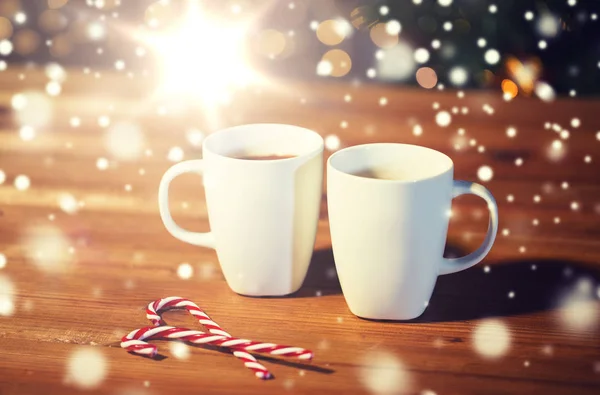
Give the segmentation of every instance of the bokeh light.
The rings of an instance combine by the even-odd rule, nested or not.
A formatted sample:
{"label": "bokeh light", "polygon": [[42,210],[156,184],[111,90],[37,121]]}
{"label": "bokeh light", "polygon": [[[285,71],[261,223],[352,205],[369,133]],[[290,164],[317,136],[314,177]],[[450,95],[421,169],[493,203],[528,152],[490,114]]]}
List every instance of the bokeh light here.
{"label": "bokeh light", "polygon": [[436,114],[435,121],[438,126],[442,127],[446,127],[450,125],[452,121],[452,117],[450,113],[446,111],[441,111]]}
{"label": "bokeh light", "polygon": [[[142,156],[142,153],[145,147],[145,137],[141,128],[138,124],[131,122],[121,121],[108,128],[105,134],[104,139],[105,146],[108,152],[118,160],[132,161],[137,159]],[[102,126],[108,122],[104,122],[100,124]]]}
{"label": "bokeh light", "polygon": [[416,62],[421,64],[425,63],[429,60],[430,56],[429,52],[427,49],[423,48],[418,48],[414,53],[414,58]]}
{"label": "bokeh light", "polygon": [[321,61],[327,63],[331,65],[331,69],[329,75],[336,77],[342,77],[349,73],[352,66],[352,62],[350,57],[346,51],[339,49],[334,49],[329,51],[324,54]]}
{"label": "bokeh light", "polygon": [[15,177],[14,184],[15,188],[20,191],[24,191],[30,188],[31,182],[28,176],[24,175],[18,175]]}
{"label": "bokeh light", "polygon": [[177,273],[178,277],[185,280],[189,279],[193,276],[194,272],[192,265],[188,263],[182,263],[178,266],[177,270]]}
{"label": "bokeh light", "polygon": [[487,64],[493,65],[497,64],[500,60],[500,53],[495,49],[489,49],[485,52],[484,57],[484,58]]}
{"label": "bokeh light", "polygon": [[71,354],[67,361],[65,381],[80,389],[89,390],[98,387],[104,380],[108,372],[108,361],[104,355],[100,350],[93,348],[80,348]]}
{"label": "bokeh light", "polygon": [[13,96],[12,101],[12,107],[16,110],[15,117],[19,125],[27,125],[37,129],[47,126],[53,120],[53,102],[44,94],[37,91],[27,91]]}
{"label": "bokeh light", "polygon": [[169,348],[171,353],[176,359],[183,360],[189,359],[190,355],[190,351],[188,346],[184,343],[175,341],[176,342],[170,342],[169,344]]}
{"label": "bokeh light", "polygon": [[416,67],[413,55],[413,49],[406,43],[402,42],[392,48],[384,50],[384,55],[382,59],[377,62],[377,74],[382,80],[398,81],[402,81],[412,77]]}
{"label": "bokeh light", "polygon": [[465,84],[468,80],[468,73],[466,69],[462,67],[458,66],[454,66],[449,72],[449,73],[448,77],[453,86],[461,86]]}
{"label": "bokeh light", "polygon": [[286,39],[285,35],[278,31],[273,29],[267,29],[260,32],[256,40],[256,51],[264,56],[272,59],[279,55],[283,53],[286,47]]}
{"label": "bokeh light", "polygon": [[58,198],[58,202],[60,209],[64,212],[68,214],[74,214],[78,211],[79,207],[79,203],[74,196],[68,193],[62,193]]}
{"label": "bokeh light", "polygon": [[474,348],[477,353],[483,357],[489,359],[495,359],[504,356],[509,350],[511,342],[511,335],[509,329],[502,321],[495,319],[489,319],[479,322],[474,330],[472,339]]}
{"label": "bokeh light", "polygon": [[379,23],[370,29],[370,35],[371,39],[375,45],[381,48],[386,49],[392,48],[398,44],[399,40],[398,34],[390,34],[387,27],[387,23]]}
{"label": "bokeh light", "polygon": [[540,81],[536,83],[535,88],[535,93],[541,100],[546,102],[550,102],[554,100],[556,96],[554,89],[547,83],[542,81]]}
{"label": "bokeh light", "polygon": [[9,19],[8,19],[4,17],[0,16],[0,40],[8,39],[12,36],[13,32],[13,28],[12,24]]}
{"label": "bokeh light", "polygon": [[422,87],[428,89],[434,88],[438,80],[437,75],[433,69],[428,67],[422,67],[417,70],[416,75],[416,79],[418,84]]}
{"label": "bokeh light", "polygon": [[340,44],[345,39],[349,37],[352,33],[352,27],[348,21],[344,19],[332,19],[321,22],[317,27],[316,34],[319,41],[324,44],[330,46],[334,46]]}
{"label": "bokeh light", "polygon": [[600,314],[594,292],[594,282],[591,278],[579,278],[571,290],[561,297],[559,304],[559,315],[560,321],[563,327],[572,332],[579,333],[584,333],[591,332],[598,327],[600,320]]}
{"label": "bokeh light", "polygon": [[478,179],[484,182],[488,182],[492,180],[494,174],[492,168],[489,166],[485,165],[480,167],[479,167],[477,171],[477,175]]}
{"label": "bokeh light", "polygon": [[324,142],[325,148],[330,151],[335,151],[339,149],[341,143],[339,137],[336,135],[329,135],[325,137]]}
{"label": "bokeh light", "polygon": [[183,160],[184,156],[184,152],[182,148],[178,146],[176,146],[170,148],[167,155],[167,159],[173,162],[179,162]]}
{"label": "bokeh light", "polygon": [[537,30],[540,35],[544,37],[550,38],[554,37],[558,34],[559,30],[559,21],[557,17],[551,13],[545,12],[539,16],[536,25]]}
{"label": "bokeh light", "polygon": [[56,274],[63,273],[71,269],[73,262],[73,255],[69,252],[71,245],[69,240],[58,227],[49,225],[41,225],[39,226],[31,226],[25,229],[22,240],[22,244],[27,259],[32,263],[40,270],[47,273]]}
{"label": "bokeh light", "polygon": [[404,364],[396,355],[389,352],[379,351],[369,351],[364,356],[361,361],[358,374],[358,378],[361,384],[371,393],[375,395],[386,395],[406,393],[410,392],[412,387],[412,379]]}
{"label": "bokeh light", "polygon": [[7,276],[0,274],[0,316],[9,316],[13,315],[15,309],[14,298],[15,291],[13,283]]}
{"label": "bokeh light", "polygon": [[512,81],[508,79],[504,79],[501,84],[501,88],[505,96],[508,97],[512,99],[518,95],[518,88],[516,84]]}

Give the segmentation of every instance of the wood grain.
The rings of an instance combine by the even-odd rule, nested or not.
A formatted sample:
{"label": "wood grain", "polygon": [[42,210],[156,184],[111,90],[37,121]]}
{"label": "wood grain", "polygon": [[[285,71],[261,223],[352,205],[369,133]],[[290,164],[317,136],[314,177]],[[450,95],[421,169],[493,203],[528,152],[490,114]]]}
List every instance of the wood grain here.
{"label": "wood grain", "polygon": [[[15,93],[43,87],[46,79],[41,71],[27,71],[24,81],[16,77],[22,70],[8,70],[0,75],[0,167],[7,179],[0,187],[0,251],[8,259],[0,278],[14,287],[14,313],[0,317],[0,394],[71,393],[135,394],[238,393],[251,394],[374,393],[367,383],[369,377],[383,393],[492,394],[596,394],[600,392],[600,308],[598,300],[600,249],[600,143],[595,136],[600,127],[599,100],[560,100],[547,104],[521,97],[507,103],[496,93],[468,92],[462,100],[453,92],[430,92],[373,85],[309,84],[275,80],[275,89],[248,90],[214,115],[190,108],[160,116],[148,81],[107,74],[98,80],[73,69],[60,97],[52,99],[53,119],[32,141],[21,141],[10,101]],[[161,176],[171,163],[166,158],[170,147],[183,146],[187,159],[200,157],[200,150],[187,143],[184,131],[192,126],[208,132],[231,125],[256,122],[280,122],[300,125],[340,138],[341,146],[383,141],[416,143],[441,150],[454,158],[456,178],[476,180],[478,167],[488,164],[494,171],[494,178],[485,184],[499,200],[501,233],[486,262],[462,273],[441,277],[425,315],[410,322],[374,322],[353,317],[344,301],[333,265],[324,194],[314,255],[305,284],[297,294],[283,298],[249,298],[234,294],[225,284],[214,251],[183,244],[168,235],[158,217],[156,191]],[[277,378],[268,382],[258,381],[229,354],[199,347],[190,347],[189,359],[176,359],[166,342],[159,342],[159,352],[167,358],[157,361],[131,356],[118,347],[120,336],[146,324],[143,308],[150,300],[178,294],[194,300],[231,334],[254,339],[313,348],[317,357],[310,365],[282,359],[263,360]],[[455,200],[448,241],[448,254],[465,254],[483,241],[487,220],[482,201],[468,197]],[[116,162],[104,146],[105,131],[96,123],[99,115],[110,115],[111,121],[130,120],[142,126],[149,154],[131,162]],[[173,182],[171,204],[175,219],[187,229],[208,230],[207,214],[200,179],[184,175]],[[95,350],[105,359],[106,375],[96,387],[82,390],[68,375],[68,363],[77,350]],[[474,345],[475,330],[491,318],[506,325],[511,347],[498,359],[484,358]],[[548,159],[547,149],[560,135],[543,127],[547,121],[570,131],[565,157],[556,163]],[[450,127],[442,128],[435,124],[434,102],[443,110],[468,108],[468,115],[454,114]],[[561,307],[562,298],[578,289],[589,293],[591,301],[574,310]],[[61,211],[57,199],[66,192],[85,204],[73,215]],[[168,323],[195,327],[195,322],[183,313],[166,313]],[[194,276],[187,281],[178,277],[176,268],[184,261],[194,266]],[[19,173],[30,177],[31,187],[23,192],[12,185]],[[31,240],[51,242],[41,260],[32,249]],[[102,172],[95,165],[100,156],[110,159],[110,167]],[[455,150],[459,128],[466,130],[461,149]],[[517,137],[510,139],[504,133],[509,125],[518,128]],[[78,129],[68,125],[74,115],[83,121]],[[421,137],[411,134],[415,123],[424,128]],[[484,103],[494,107],[494,116],[482,111]],[[572,129],[570,119],[579,118],[583,126]],[[380,96],[388,98],[388,106],[378,105]],[[525,162],[519,167],[513,163],[519,156]],[[343,101],[346,94],[353,95],[350,104]]]}

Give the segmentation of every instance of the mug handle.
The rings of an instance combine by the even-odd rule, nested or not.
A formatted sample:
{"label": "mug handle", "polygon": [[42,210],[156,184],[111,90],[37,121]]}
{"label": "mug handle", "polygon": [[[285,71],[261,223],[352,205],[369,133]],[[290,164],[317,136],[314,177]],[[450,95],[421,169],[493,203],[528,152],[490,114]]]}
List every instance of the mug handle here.
{"label": "mug handle", "polygon": [[473,252],[463,257],[455,258],[451,259],[443,258],[439,272],[440,275],[455,273],[471,267],[482,261],[489,252],[493,244],[496,237],[498,226],[498,209],[497,204],[492,194],[483,186],[479,184],[466,181],[455,180],[453,186],[453,199],[464,194],[472,194],[482,198],[486,201],[489,212],[489,223],[486,237],[481,246]]}
{"label": "mug handle", "polygon": [[160,181],[158,196],[159,210],[162,221],[167,230],[171,235],[180,240],[193,245],[215,249],[214,235],[210,232],[205,233],[188,231],[178,226],[172,218],[169,208],[169,187],[172,180],[178,176],[185,173],[195,173],[202,175],[204,171],[204,162],[201,160],[190,160],[178,163],[169,168]]}

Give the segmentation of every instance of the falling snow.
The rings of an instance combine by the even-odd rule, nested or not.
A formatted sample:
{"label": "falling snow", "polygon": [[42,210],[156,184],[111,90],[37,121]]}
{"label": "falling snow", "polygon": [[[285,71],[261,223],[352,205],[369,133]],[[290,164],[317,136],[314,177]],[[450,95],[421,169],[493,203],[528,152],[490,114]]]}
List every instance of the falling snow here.
{"label": "falling snow", "polygon": [[473,332],[473,345],[476,352],[484,358],[493,359],[499,358],[506,354],[510,347],[511,339],[511,335],[507,326],[502,321],[494,319],[481,321],[476,327]]}
{"label": "falling snow", "polygon": [[68,359],[67,363],[65,379],[67,383],[86,390],[98,387],[104,380],[108,372],[108,362],[105,356],[99,349],[89,348],[81,348],[71,354]]}

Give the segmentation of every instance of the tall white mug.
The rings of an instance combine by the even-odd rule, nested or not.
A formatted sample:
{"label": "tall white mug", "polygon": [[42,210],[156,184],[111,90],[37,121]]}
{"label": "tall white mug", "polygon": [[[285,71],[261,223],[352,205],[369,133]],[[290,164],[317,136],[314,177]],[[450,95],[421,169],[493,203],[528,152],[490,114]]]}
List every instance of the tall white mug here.
{"label": "tall white mug", "polygon": [[[358,316],[371,319],[405,320],[415,318],[423,313],[431,296],[438,276],[464,270],[480,262],[489,252],[495,239],[498,225],[498,212],[495,200],[489,191],[479,184],[453,180],[453,162],[449,157],[435,150],[413,145],[384,143],[354,146],[338,151],[329,158],[327,166],[327,184],[328,206],[332,244],[335,263],[344,296],[351,311]],[[452,199],[463,194],[473,194],[485,199],[490,214],[487,235],[482,245],[473,253],[457,259],[443,258]]]}
{"label": "tall white mug", "polygon": [[[194,245],[215,249],[227,283],[235,293],[253,296],[270,296],[290,294],[299,289],[306,275],[314,246],[322,191],[323,169],[323,138],[315,132],[297,126],[273,124],[253,124],[230,128],[210,134],[203,142],[203,159],[185,161],[174,165],[164,174],[159,187],[159,209],[162,220],[167,230],[178,239]],[[210,228],[208,233],[191,232],[183,229],[174,222],[169,211],[168,191],[170,182],[179,175],[188,172],[201,174],[203,178]]]}

